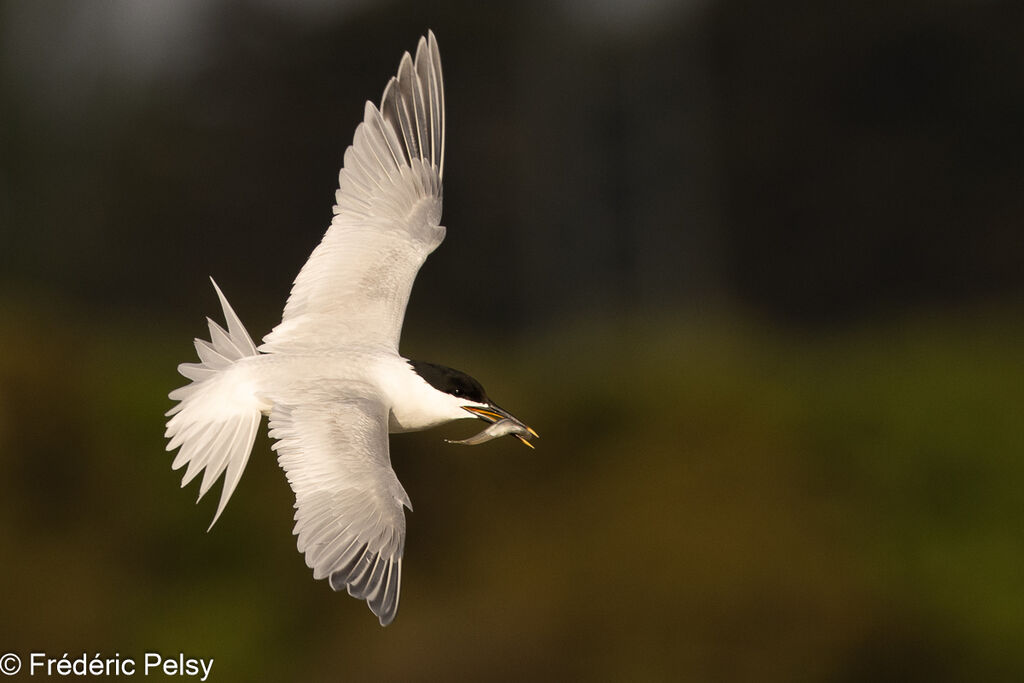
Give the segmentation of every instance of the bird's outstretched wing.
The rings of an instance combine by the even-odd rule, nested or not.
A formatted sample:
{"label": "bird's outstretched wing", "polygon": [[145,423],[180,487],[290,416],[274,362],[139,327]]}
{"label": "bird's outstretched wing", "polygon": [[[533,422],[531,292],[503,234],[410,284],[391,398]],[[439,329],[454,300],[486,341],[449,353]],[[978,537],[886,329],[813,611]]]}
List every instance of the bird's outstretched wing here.
{"label": "bird's outstretched wing", "polygon": [[405,310],[415,276],[425,259],[444,239],[444,229],[440,224],[445,135],[445,115],[442,72],[436,41],[432,32],[420,39],[415,60],[406,52],[395,75],[385,88],[379,108],[367,101],[364,116],[344,157],[331,226],[296,278],[280,324],[265,337],[261,350],[298,352],[326,348],[352,342],[384,345],[397,350]]}
{"label": "bird's outstretched wing", "polygon": [[[388,444],[388,409],[369,387],[351,382],[332,390],[333,401],[274,406],[270,414],[269,435],[278,440],[273,446],[296,497],[295,529],[297,543],[316,579],[328,578],[334,591],[345,589],[353,596],[366,601],[383,626],[393,621],[398,606],[405,535],[405,520],[402,505],[412,508],[407,495],[391,467]],[[315,394],[326,390],[322,385],[309,390]]]}

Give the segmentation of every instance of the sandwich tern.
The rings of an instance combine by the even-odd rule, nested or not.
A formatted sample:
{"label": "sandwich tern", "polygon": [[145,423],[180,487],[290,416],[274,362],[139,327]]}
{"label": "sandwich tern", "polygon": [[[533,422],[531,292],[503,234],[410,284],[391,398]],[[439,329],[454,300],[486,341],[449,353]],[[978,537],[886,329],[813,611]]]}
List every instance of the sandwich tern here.
{"label": "sandwich tern", "polygon": [[528,446],[536,432],[490,400],[479,382],[463,372],[441,365],[402,358],[398,348],[404,314],[415,276],[427,256],[443,241],[446,228],[440,225],[445,136],[445,113],[442,71],[436,39],[431,31],[419,41],[414,59],[407,51],[383,92],[379,108],[369,101],[344,157],[331,224],[294,281],[281,321],[257,348],[218,286],[213,282],[228,329],[207,318],[211,340],[195,339],[199,363],[181,363],[178,371],[192,382],[168,394],[177,403],[167,414],[168,451],[180,448],[171,468],[187,466],[182,482],[183,488],[203,470],[199,499],[224,474],[221,496],[211,527],[221,515],[245,468],[262,415],[267,415],[272,447],[296,497],[294,534],[315,579],[328,578],[331,588],[366,601],[383,626],[393,621],[398,606],[405,535],[404,507],[412,506],[390,463],[388,433],[426,429],[458,419],[480,418],[489,424],[483,432],[461,442],[471,445],[512,433]]}

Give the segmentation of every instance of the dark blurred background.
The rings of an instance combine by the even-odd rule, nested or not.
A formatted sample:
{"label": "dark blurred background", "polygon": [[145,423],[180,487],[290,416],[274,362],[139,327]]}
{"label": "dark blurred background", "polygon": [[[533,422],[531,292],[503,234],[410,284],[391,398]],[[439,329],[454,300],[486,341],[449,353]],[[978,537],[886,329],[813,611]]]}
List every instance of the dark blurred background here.
{"label": "dark blurred background", "polygon": [[[0,651],[215,657],[215,680],[440,680],[947,681],[1024,679],[1024,448],[1024,4],[989,0],[822,3],[736,0],[537,0],[521,3],[288,0],[7,1],[0,10]],[[278,320],[291,281],[329,223],[338,168],[366,99],[377,100],[399,59],[429,27],[439,38],[447,85],[446,241],[422,269],[407,315],[403,352],[467,370],[543,435],[532,453],[508,438],[469,450],[445,445],[441,437],[471,433],[469,425],[392,438],[392,460],[412,499],[401,610],[384,631],[363,605],[313,580],[290,536],[292,496],[263,434],[224,518],[206,535],[215,502],[192,505],[198,486],[181,491],[164,447],[162,414],[206,315],[220,316],[207,276],[214,275],[256,339]]]}

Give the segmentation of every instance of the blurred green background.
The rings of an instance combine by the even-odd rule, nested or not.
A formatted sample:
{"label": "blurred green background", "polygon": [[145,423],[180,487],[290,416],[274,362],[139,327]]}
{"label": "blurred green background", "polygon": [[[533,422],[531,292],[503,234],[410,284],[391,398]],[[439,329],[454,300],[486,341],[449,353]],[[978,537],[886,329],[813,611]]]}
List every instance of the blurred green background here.
{"label": "blurred green background", "polygon": [[[0,1],[0,459],[0,651],[214,657],[214,680],[443,680],[944,681],[1024,679],[1024,426],[1024,90],[1023,5],[1001,1],[813,3],[736,0],[536,0],[526,3],[184,0],[94,2]],[[206,534],[215,501],[193,505],[197,485],[181,491],[162,437],[167,392],[184,381],[174,372],[218,308],[206,276],[214,275],[255,338],[278,320],[291,281],[329,222],[337,169],[366,99],[377,100],[400,55],[429,27],[439,36],[447,87],[446,241],[421,271],[407,317],[403,353],[470,371],[504,405],[542,433],[532,453],[510,438],[465,450],[441,439],[473,433],[468,424],[392,438],[392,461],[412,499],[401,605],[396,623],[382,630],[364,605],[313,581],[291,537],[291,494],[263,433],[223,519]]]}

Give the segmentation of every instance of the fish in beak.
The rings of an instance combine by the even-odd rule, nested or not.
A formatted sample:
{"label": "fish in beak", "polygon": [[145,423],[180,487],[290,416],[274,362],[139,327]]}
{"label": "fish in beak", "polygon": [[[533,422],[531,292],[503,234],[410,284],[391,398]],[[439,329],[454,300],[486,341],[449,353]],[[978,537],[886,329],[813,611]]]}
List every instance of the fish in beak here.
{"label": "fish in beak", "polygon": [[450,443],[466,445],[476,445],[510,434],[514,435],[526,446],[534,448],[530,440],[538,437],[537,432],[503,409],[491,403],[485,407],[469,406],[463,406],[463,409],[490,423],[488,427],[476,435],[462,440],[446,440]]}

